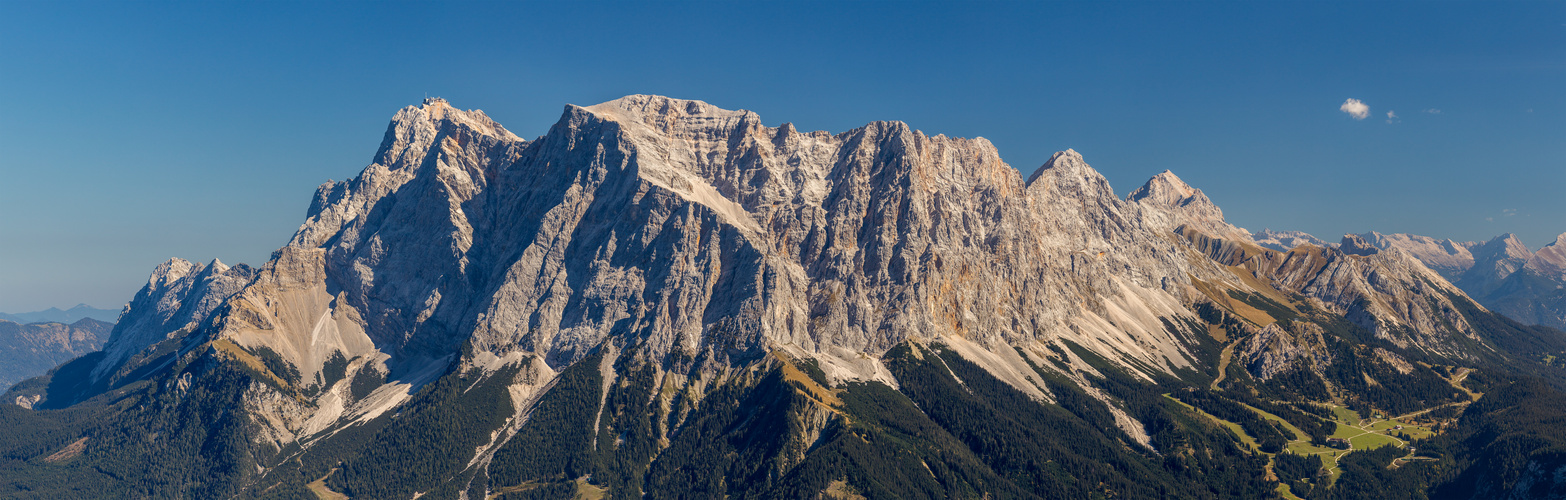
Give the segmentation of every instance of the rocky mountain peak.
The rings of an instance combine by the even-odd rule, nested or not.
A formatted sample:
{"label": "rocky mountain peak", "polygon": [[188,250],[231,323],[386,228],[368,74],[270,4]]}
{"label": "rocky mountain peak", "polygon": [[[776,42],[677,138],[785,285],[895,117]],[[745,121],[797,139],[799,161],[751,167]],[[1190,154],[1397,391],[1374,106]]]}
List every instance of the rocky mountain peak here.
{"label": "rocky mountain peak", "polygon": [[1533,258],[1533,254],[1513,233],[1506,233],[1481,244],[1473,246],[1469,249],[1475,263],[1454,282],[1472,296],[1486,296],[1502,283],[1504,279],[1525,266],[1529,260]]}
{"label": "rocky mountain peak", "polygon": [[1538,250],[1529,260],[1525,266],[1533,271],[1542,275],[1561,280],[1566,280],[1566,233],[1562,233],[1551,243]]}
{"label": "rocky mountain peak", "polygon": [[177,257],[172,257],[155,267],[149,277],[147,286],[154,289],[164,288],[167,284],[178,280],[189,274],[194,269],[202,266]]}
{"label": "rocky mountain peak", "polygon": [[702,101],[670,98],[662,96],[637,94],[624,97],[584,108],[590,112],[603,118],[624,123],[639,123],[667,133],[686,135],[730,130],[736,123],[745,122],[754,125],[760,125],[759,116],[748,110],[726,110]]}
{"label": "rocky mountain peak", "polygon": [[1139,202],[1146,200],[1159,205],[1169,207],[1180,206],[1192,203],[1211,203],[1201,191],[1190,186],[1169,170],[1165,170],[1151,178],[1142,186],[1128,195],[1127,200]]}
{"label": "rocky mountain peak", "polygon": [[1109,198],[1119,202],[1105,177],[1086,163],[1082,155],[1072,149],[1067,149],[1056,153],[1028,178],[1026,185],[1030,191],[1045,190],[1054,190],[1067,193],[1076,198]]}
{"label": "rocky mountain peak", "polygon": [[391,155],[409,150],[408,145],[427,144],[442,136],[449,136],[464,144],[473,135],[489,136],[509,141],[521,141],[522,139],[513,134],[479,110],[461,110],[450,105],[446,100],[439,98],[428,98],[420,107],[408,106],[398,111],[391,120],[379,151],[376,156],[378,164],[389,166],[399,162],[399,158]]}
{"label": "rocky mountain peak", "polygon": [[1236,242],[1253,243],[1251,232],[1226,223],[1222,210],[1199,189],[1192,187],[1168,169],[1149,179],[1146,183],[1126,196],[1127,201],[1168,212],[1173,216],[1177,225],[1187,225],[1208,234]]}
{"label": "rocky mountain peak", "polygon": [[132,355],[178,334],[188,334],[203,322],[230,296],[252,280],[255,273],[248,265],[240,264],[230,267],[215,259],[207,266],[177,258],[171,258],[155,268],[147,283],[126,306],[103,348],[106,356],[93,371],[93,379],[98,380],[110,376]]}
{"label": "rocky mountain peak", "polygon": [[1438,239],[1426,236],[1401,233],[1387,234],[1372,231],[1358,235],[1371,245],[1383,250],[1395,248],[1419,260],[1431,269],[1449,280],[1454,280],[1474,264],[1474,258],[1467,245],[1459,244],[1448,239]]}
{"label": "rocky mountain peak", "polygon": [[1369,242],[1360,235],[1354,234],[1345,234],[1342,239],[1339,246],[1343,253],[1350,255],[1356,255],[1365,256],[1374,255],[1380,252],[1379,248]]}
{"label": "rocky mountain peak", "polygon": [[1533,252],[1513,233],[1505,233],[1471,249],[1470,250],[1476,260],[1476,264],[1480,262],[1506,262],[1515,261],[1519,266],[1532,256]]}

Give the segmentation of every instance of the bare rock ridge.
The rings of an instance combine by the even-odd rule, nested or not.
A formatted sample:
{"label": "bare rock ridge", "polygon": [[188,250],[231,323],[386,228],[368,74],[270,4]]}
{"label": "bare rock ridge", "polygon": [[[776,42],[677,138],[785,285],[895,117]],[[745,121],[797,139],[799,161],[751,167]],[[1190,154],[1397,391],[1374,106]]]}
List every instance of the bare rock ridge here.
{"label": "bare rock ridge", "polygon": [[1385,235],[1373,232],[1359,235],[1375,247],[1382,249],[1396,248],[1416,258],[1492,310],[1525,323],[1566,328],[1566,277],[1562,264],[1565,260],[1561,238],[1533,253],[1513,234],[1504,234],[1485,242],[1457,242],[1416,235],[1398,234]]}
{"label": "bare rock ridge", "polygon": [[[1358,234],[1353,252],[1363,253],[1396,249],[1416,259],[1489,309],[1525,323],[1566,329],[1566,293],[1558,291],[1566,287],[1566,253],[1561,238],[1533,253],[1513,234],[1504,234],[1485,242],[1463,242],[1410,234],[1369,232]],[[1286,251],[1307,243],[1317,246],[1335,246],[1298,231],[1280,232],[1265,230],[1252,235],[1257,244],[1273,250]]]}
{"label": "bare rock ridge", "polygon": [[1153,177],[1142,186],[1128,195],[1126,200],[1145,205],[1157,206],[1176,214],[1180,224],[1189,224],[1205,233],[1235,242],[1254,243],[1250,232],[1227,223],[1220,208],[1216,205],[1199,189],[1191,187],[1169,170],[1165,171]]}
{"label": "bare rock ridge", "polygon": [[1477,244],[1472,242],[1458,242],[1448,239],[1439,239],[1423,236],[1400,233],[1384,234],[1377,232],[1370,232],[1357,235],[1369,244],[1379,249],[1397,248],[1414,257],[1450,281],[1455,281],[1467,270],[1474,265],[1474,257],[1470,250]]}
{"label": "bare rock ridge", "polygon": [[166,340],[189,334],[198,327],[229,297],[253,278],[254,270],[243,264],[230,267],[216,259],[205,265],[176,258],[172,258],[156,268],[145,285],[126,306],[103,348],[104,356],[92,373],[93,380],[101,380],[113,375],[127,359]]}
{"label": "bare rock ridge", "polygon": [[1189,277],[1240,289],[1247,286],[1214,263],[1191,259],[1175,237],[1169,212],[1116,198],[1106,180],[1071,150],[1057,154],[1025,183],[986,140],[927,136],[899,122],[878,122],[837,135],[763,126],[756,114],[656,96],[631,96],[592,107],[569,106],[548,134],[532,142],[519,139],[478,111],[459,111],[440,99],[400,110],[393,119],[374,162],[354,179],[321,185],[294,239],[258,270],[171,261],[160,267],[127,312],[94,376],[106,377],[131,355],[193,330],[209,341],[231,342],[246,353],[273,353],[298,369],[301,381],[318,380],[329,359],[350,359],[349,375],[370,369],[390,376],[382,395],[355,401],[339,389],[323,388],[326,399],[313,406],[257,407],[280,446],[345,418],[369,418],[394,405],[470,345],[476,354],[462,360],[467,367],[537,356],[558,371],[610,341],[655,360],[704,359],[712,375],[776,349],[816,359],[830,378],[892,380],[874,357],[911,338],[948,343],[1020,390],[1046,400],[1048,391],[1025,375],[1047,355],[1070,341],[1141,374],[1192,368],[1194,332],[1167,328],[1197,321],[1186,305],[1202,296]]}
{"label": "bare rock ridge", "polygon": [[1466,289],[1477,292],[1476,295],[1486,295],[1510,275],[1523,267],[1532,256],[1532,252],[1513,234],[1507,233],[1481,244],[1470,247],[1474,258],[1474,264],[1455,281]]}
{"label": "bare rock ridge", "polygon": [[1331,244],[1305,232],[1297,231],[1275,231],[1268,228],[1250,235],[1258,245],[1274,250],[1285,252],[1304,244],[1309,244],[1320,247],[1330,246]]}
{"label": "bare rock ridge", "polygon": [[1561,233],[1556,239],[1533,254],[1524,265],[1525,268],[1544,276],[1562,280],[1566,280],[1566,233]]}
{"label": "bare rock ridge", "polygon": [[1349,234],[1344,236],[1339,244],[1341,251],[1349,255],[1368,256],[1380,253],[1380,249],[1368,242],[1359,235]]}
{"label": "bare rock ridge", "polygon": [[[88,379],[99,391],[161,376],[164,401],[180,401],[201,369],[230,365],[251,377],[231,403],[252,424],[241,438],[269,459],[233,467],[254,480],[340,434],[408,425],[436,398],[483,394],[485,424],[440,479],[474,495],[488,495],[491,463],[505,464],[506,445],[530,439],[524,430],[557,389],[598,407],[582,410],[610,447],[629,386],[647,388],[633,398],[657,409],[645,416],[649,453],[660,453],[704,409],[704,398],[754,389],[763,370],[784,366],[800,418],[787,424],[809,441],[768,464],[778,474],[802,460],[818,438],[848,428],[837,393],[850,382],[881,382],[894,391],[932,379],[894,375],[915,361],[934,360],[972,396],[957,374],[986,375],[1042,405],[1079,394],[1103,404],[1103,423],[1121,448],[1161,454],[1135,414],[1094,383],[1111,375],[1149,382],[1206,378],[1222,371],[1222,342],[1231,342],[1234,366],[1263,381],[1302,367],[1323,380],[1334,363],[1365,363],[1368,355],[1328,342],[1347,330],[1408,352],[1461,363],[1486,341],[1468,317],[1470,298],[1421,261],[1401,237],[1347,235],[1334,247],[1306,235],[1265,232],[1264,240],[1228,223],[1207,195],[1165,170],[1123,199],[1075,150],[1060,151],[1024,181],[987,140],[931,136],[900,122],[876,122],[838,134],[766,126],[755,113],[660,96],[634,95],[588,107],[568,105],[545,136],[522,140],[478,110],[459,110],[438,97],[396,112],[372,161],[357,177],[319,185],[299,230],[259,268],[171,260],[159,266],[124,312]],[[1560,244],[1531,266],[1545,271],[1560,269]],[[12,392],[37,403],[43,392]]]}
{"label": "bare rock ridge", "polygon": [[[874,356],[907,339],[941,339],[988,352],[984,365],[1028,392],[1045,393],[1017,376],[1027,365],[1015,353],[1047,353],[1051,345],[1066,339],[1137,371],[1189,368],[1195,360],[1183,345],[1195,341],[1163,326],[1196,320],[1188,305],[1205,299],[1197,281],[1214,290],[1255,288],[1214,262],[1188,258],[1197,252],[1174,236],[1182,226],[1250,246],[1250,233],[1225,223],[1220,208],[1169,171],[1159,174],[1122,201],[1075,150],[1058,153],[1024,183],[987,140],[927,136],[899,122],[878,122],[840,134],[765,127],[753,112],[723,110],[702,102],[637,95],[585,108],[570,106],[548,134],[532,142],[518,138],[479,111],[459,111],[438,98],[396,113],[373,163],[354,179],[321,185],[295,238],[258,271],[217,272],[181,261],[165,263],[129,310],[136,313],[112,339],[98,377],[130,354],[197,324],[220,303],[227,304],[208,336],[278,353],[311,379],[336,354],[388,372],[411,374],[449,361],[463,342],[498,358],[531,352],[557,368],[570,365],[610,338],[646,347],[656,359],[675,354],[738,362],[777,348],[819,358],[831,377],[885,378],[880,369],[854,361],[862,352]],[[1342,303],[1369,297],[1364,326],[1380,330],[1412,321],[1371,285],[1317,280],[1290,288]]]}

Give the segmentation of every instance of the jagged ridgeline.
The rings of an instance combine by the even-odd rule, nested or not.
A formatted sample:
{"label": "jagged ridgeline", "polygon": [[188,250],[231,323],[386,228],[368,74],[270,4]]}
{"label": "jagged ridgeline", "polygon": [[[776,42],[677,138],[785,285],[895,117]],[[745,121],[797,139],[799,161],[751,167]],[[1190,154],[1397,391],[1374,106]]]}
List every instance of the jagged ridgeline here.
{"label": "jagged ridgeline", "polygon": [[[878,122],[838,134],[764,126],[756,113],[640,94],[590,107],[569,106],[546,136],[524,141],[487,117],[435,99],[397,112],[373,161],[357,178],[320,186],[296,235],[261,267],[164,263],[129,307],[103,349],[12,387],[0,408],[0,495],[11,497],[320,498],[1264,498],[1285,493],[1327,497],[1387,488],[1385,497],[1438,491],[1462,494],[1559,492],[1560,438],[1532,430],[1560,419],[1559,405],[1518,418],[1491,414],[1557,396],[1566,336],[1494,315],[1418,261],[1398,251],[1302,245],[1285,252],[1263,248],[1196,189],[1166,171],[1123,199],[1074,151],[1059,152],[1026,180],[985,140],[926,135],[899,122]],[[1352,449],[1346,462],[1305,450],[1367,424],[1345,418],[1418,413],[1447,431],[1419,438],[1443,451],[1416,461],[1401,450]],[[1519,435],[1503,448],[1485,448],[1479,426],[1510,421]],[[1470,404],[1483,393],[1508,394],[1499,404]]]}

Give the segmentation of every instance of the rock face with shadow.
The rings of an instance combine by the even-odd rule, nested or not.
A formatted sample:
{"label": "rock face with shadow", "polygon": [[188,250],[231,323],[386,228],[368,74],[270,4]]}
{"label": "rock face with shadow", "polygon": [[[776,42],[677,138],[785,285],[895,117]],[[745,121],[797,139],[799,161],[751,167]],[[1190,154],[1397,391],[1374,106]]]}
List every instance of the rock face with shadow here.
{"label": "rock face with shadow", "polygon": [[[1332,363],[1319,327],[1275,324],[1306,314],[1352,321],[1396,346],[1461,357],[1454,340],[1478,335],[1452,304],[1468,299],[1417,260],[1350,237],[1338,248],[1263,249],[1202,193],[1166,171],[1123,200],[1075,150],[1062,151],[1025,179],[986,140],[930,136],[899,122],[877,122],[838,134],[765,126],[757,114],[661,96],[635,95],[588,107],[568,106],[545,136],[524,141],[477,110],[461,110],[438,98],[397,111],[371,164],[354,178],[320,185],[296,234],[258,268],[170,261],[157,269],[101,354],[57,368],[48,379],[8,394],[54,406],[142,397],[123,417],[205,445],[155,460],[197,464],[221,478],[195,487],[173,480],[145,491],[228,497],[315,484],[366,497],[529,495],[600,487],[627,498],[654,486],[722,494],[771,488],[831,450],[864,444],[874,432],[908,432],[913,440],[970,438],[975,448],[921,467],[933,474],[963,466],[981,483],[1015,457],[984,448],[964,412],[940,402],[963,400],[1014,433],[1047,421],[1110,445],[1092,453],[1154,469],[1159,431],[1139,414],[1164,400],[1125,388],[1212,376],[1223,338],[1251,335],[1237,354],[1264,379],[1300,362]],[[811,473],[809,495],[840,478]]]}
{"label": "rock face with shadow", "polygon": [[69,324],[57,322],[42,322],[22,324],[0,319],[0,387],[8,388],[22,380],[43,374],[53,367],[82,355],[99,350],[108,336],[113,324],[90,318],[83,318]]}

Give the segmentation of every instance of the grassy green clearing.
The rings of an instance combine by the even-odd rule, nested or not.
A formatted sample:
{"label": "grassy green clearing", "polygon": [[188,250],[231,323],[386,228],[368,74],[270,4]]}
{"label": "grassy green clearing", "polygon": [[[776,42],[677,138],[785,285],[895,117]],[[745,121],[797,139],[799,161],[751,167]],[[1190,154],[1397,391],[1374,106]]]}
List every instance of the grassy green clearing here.
{"label": "grassy green clearing", "polygon": [[[1382,433],[1389,431],[1394,435],[1400,432],[1406,434],[1412,439],[1420,439],[1428,437],[1434,434],[1428,427],[1395,420],[1380,421],[1365,427],[1366,431]],[[1398,426],[1402,426],[1402,429],[1394,429]]]}
{"label": "grassy green clearing", "polygon": [[1359,416],[1356,412],[1345,407],[1335,405],[1332,409],[1335,416],[1340,424],[1340,428],[1344,424],[1351,426],[1355,426],[1359,425]]}
{"label": "grassy green clearing", "polygon": [[[1318,455],[1322,458],[1323,466],[1330,474],[1326,480],[1328,485],[1334,483],[1342,472],[1338,465],[1338,460],[1349,453],[1377,448],[1389,445],[1404,448],[1408,446],[1403,441],[1387,434],[1405,433],[1414,439],[1429,437],[1434,434],[1428,426],[1412,424],[1403,420],[1375,418],[1361,420],[1356,412],[1341,406],[1332,407],[1337,427],[1332,437],[1346,439],[1352,448],[1347,450],[1312,445],[1307,434],[1276,415],[1250,406],[1244,406],[1266,419],[1280,423],[1294,435],[1295,439],[1286,444],[1285,451],[1297,455]],[[1252,452],[1261,453],[1257,441],[1245,432],[1240,425],[1211,415],[1166,394],[1167,398],[1231,430]],[[1285,498],[1299,498],[1281,483],[1277,491]],[[1394,429],[1401,424],[1402,429]]]}
{"label": "grassy green clearing", "polygon": [[1387,445],[1398,446],[1402,446],[1400,441],[1392,437],[1380,434],[1368,432],[1349,439],[1350,443],[1355,450],[1367,450]]}
{"label": "grassy green clearing", "polygon": [[[1289,443],[1285,449],[1290,452],[1299,455],[1317,454],[1335,452],[1340,450],[1333,448],[1313,445],[1307,440],[1293,441]],[[1327,455],[1322,458],[1326,459]]]}
{"label": "grassy green clearing", "polygon": [[1293,500],[1304,500],[1299,497],[1293,494],[1291,490],[1287,484],[1279,484],[1276,490],[1283,498]]}

